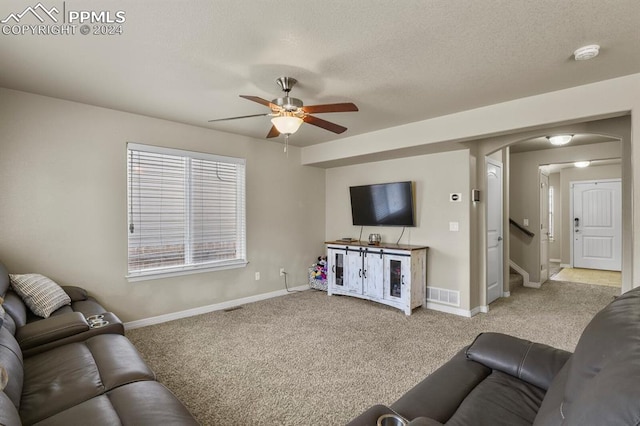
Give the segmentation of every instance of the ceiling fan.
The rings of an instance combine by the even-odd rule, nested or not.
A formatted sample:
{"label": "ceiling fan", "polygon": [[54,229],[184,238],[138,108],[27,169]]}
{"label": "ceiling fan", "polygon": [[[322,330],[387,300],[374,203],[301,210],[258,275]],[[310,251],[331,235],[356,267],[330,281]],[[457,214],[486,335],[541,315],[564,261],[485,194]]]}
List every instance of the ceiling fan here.
{"label": "ceiling fan", "polygon": [[284,93],[284,96],[274,99],[270,101],[256,96],[240,95],[240,97],[259,103],[270,108],[271,112],[267,113],[241,116],[219,119],[209,120],[209,122],[213,122],[233,120],[261,116],[271,116],[272,126],[266,137],[271,138],[284,134],[288,138],[289,135],[295,133],[303,122],[328,130],[337,134],[343,133],[347,128],[339,125],[316,117],[310,114],[359,111],[357,107],[354,103],[341,103],[304,106],[302,100],[295,98],[289,96],[289,93],[298,80],[291,77],[280,77],[275,80]]}

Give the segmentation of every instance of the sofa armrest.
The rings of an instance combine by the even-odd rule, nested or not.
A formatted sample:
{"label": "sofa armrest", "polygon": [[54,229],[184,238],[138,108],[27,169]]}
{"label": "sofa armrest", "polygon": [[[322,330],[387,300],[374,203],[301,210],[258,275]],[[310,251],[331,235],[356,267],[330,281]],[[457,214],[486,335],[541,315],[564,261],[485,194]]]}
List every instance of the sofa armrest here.
{"label": "sofa armrest", "polygon": [[91,328],[81,312],[71,312],[64,314],[53,316],[43,320],[29,323],[17,329],[15,337],[23,351],[32,348],[77,334],[87,331]]}
{"label": "sofa armrest", "polygon": [[437,421],[433,419],[425,417],[419,417],[412,420],[408,423],[408,426],[443,426],[443,423]]}
{"label": "sofa armrest", "polygon": [[347,424],[346,426],[375,426],[379,417],[384,414],[397,414],[394,410],[382,404],[378,404],[371,407]]}
{"label": "sofa armrest", "polygon": [[466,351],[467,359],[480,363],[492,369],[498,370],[511,375],[545,390],[548,389],[553,379],[572,354],[563,350],[557,349],[547,345],[536,343],[499,333],[481,333]]}
{"label": "sofa armrest", "polygon": [[465,349],[461,350],[448,361],[429,375],[407,392],[391,405],[391,408],[404,417],[410,419],[425,417],[444,423],[450,419],[463,401],[473,389],[491,373],[491,369],[479,363],[468,360],[465,355]]}
{"label": "sofa armrest", "polygon": [[60,286],[70,298],[72,302],[78,301],[82,301],[87,300],[88,296],[87,291],[83,288],[75,286]]}

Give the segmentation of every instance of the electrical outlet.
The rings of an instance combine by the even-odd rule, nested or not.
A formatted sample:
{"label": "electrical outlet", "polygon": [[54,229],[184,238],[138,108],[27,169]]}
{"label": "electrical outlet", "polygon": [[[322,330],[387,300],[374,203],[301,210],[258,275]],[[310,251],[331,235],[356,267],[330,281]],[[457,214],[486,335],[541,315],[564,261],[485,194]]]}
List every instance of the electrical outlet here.
{"label": "electrical outlet", "polygon": [[280,276],[284,276],[285,274],[285,268],[280,268],[279,273]]}
{"label": "electrical outlet", "polygon": [[260,280],[260,272],[255,272],[255,278],[256,282],[258,280]]}

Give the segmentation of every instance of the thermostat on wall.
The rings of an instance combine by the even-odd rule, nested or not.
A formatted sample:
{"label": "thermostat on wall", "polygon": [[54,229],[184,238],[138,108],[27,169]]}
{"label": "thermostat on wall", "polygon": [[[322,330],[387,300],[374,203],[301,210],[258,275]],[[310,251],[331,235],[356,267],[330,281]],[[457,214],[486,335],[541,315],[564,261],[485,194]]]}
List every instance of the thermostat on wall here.
{"label": "thermostat on wall", "polygon": [[451,193],[450,196],[450,202],[461,202],[462,200],[462,194],[460,193]]}

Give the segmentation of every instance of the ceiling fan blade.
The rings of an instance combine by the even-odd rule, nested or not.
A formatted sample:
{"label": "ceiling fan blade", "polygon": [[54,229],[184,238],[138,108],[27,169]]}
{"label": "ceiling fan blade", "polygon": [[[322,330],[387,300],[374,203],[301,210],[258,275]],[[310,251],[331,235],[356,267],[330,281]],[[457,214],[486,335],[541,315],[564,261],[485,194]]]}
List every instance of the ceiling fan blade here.
{"label": "ceiling fan blade", "polygon": [[305,122],[335,133],[340,134],[347,130],[347,128],[313,116],[308,115],[303,118]]}
{"label": "ceiling fan blade", "polygon": [[242,95],[238,95],[242,98],[253,101],[268,107],[272,109],[277,109],[277,106],[273,104],[269,101],[265,99],[256,96]]}
{"label": "ceiling fan blade", "polygon": [[313,114],[314,113],[320,113],[343,112],[348,112],[359,111],[356,105],[352,103],[337,103],[335,104],[329,104],[306,106],[302,107],[302,110],[307,113]]}
{"label": "ceiling fan blade", "polygon": [[280,135],[279,131],[277,130],[275,126],[272,126],[267,136],[265,137],[270,138],[276,137]]}
{"label": "ceiling fan blade", "polygon": [[208,120],[208,122],[212,122],[225,121],[240,119],[253,117],[264,116],[270,115],[270,113],[265,113],[261,114],[257,114],[241,116],[226,118],[218,119]]}

